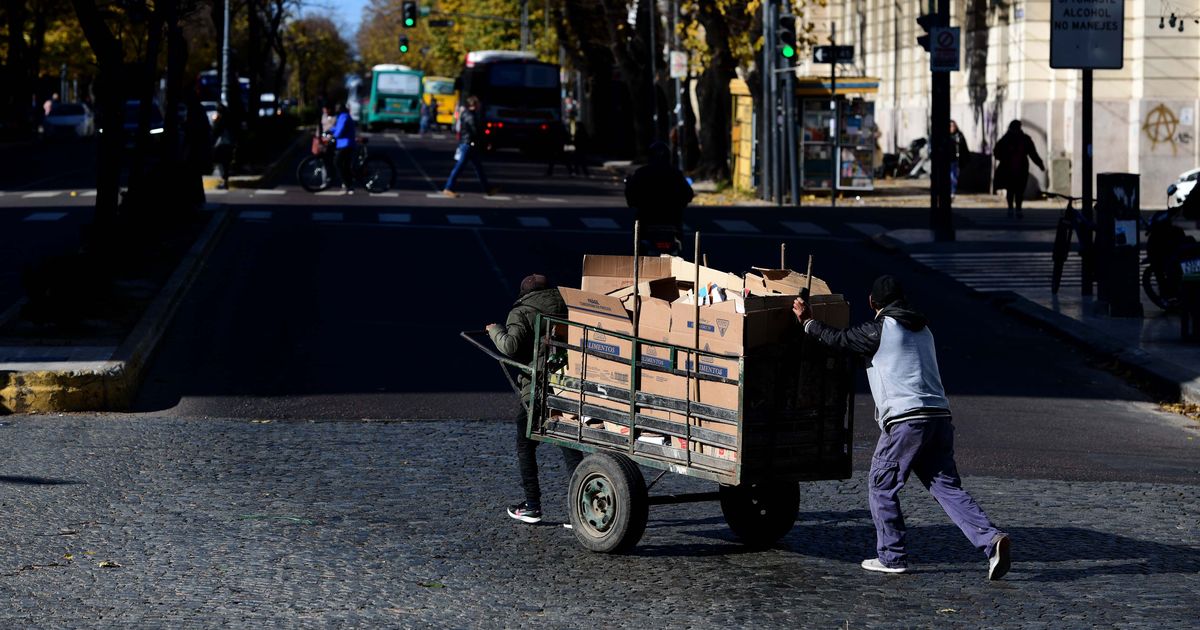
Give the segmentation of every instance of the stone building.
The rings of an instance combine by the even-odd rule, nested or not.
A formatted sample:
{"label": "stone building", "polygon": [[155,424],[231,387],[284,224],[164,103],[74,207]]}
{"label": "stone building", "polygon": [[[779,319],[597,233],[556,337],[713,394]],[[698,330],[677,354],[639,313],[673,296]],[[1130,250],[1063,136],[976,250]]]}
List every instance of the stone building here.
{"label": "stone building", "polygon": [[[1040,188],[1076,194],[1081,192],[1081,71],[1049,68],[1051,0],[951,0],[951,26],[962,27],[960,71],[951,74],[951,116],[963,130],[973,151],[988,153],[1013,119],[1020,119],[1048,166],[1046,174],[1034,169]],[[1198,166],[1197,115],[1200,100],[1200,7],[1156,0],[1124,0],[1124,68],[1094,71],[1094,172],[1118,171],[1141,174],[1144,207],[1160,207],[1165,201],[1165,188],[1182,172]],[[828,42],[829,24],[836,22],[837,44],[856,46],[855,63],[840,66],[839,74],[880,77],[875,111],[882,149],[890,152],[914,139],[929,136],[930,90],[929,56],[915,41],[923,32],[915,18],[930,10],[926,0],[830,0],[824,9],[810,2],[806,19],[814,23],[821,44]],[[801,75],[818,76],[829,73],[829,66],[805,61],[798,70]]]}

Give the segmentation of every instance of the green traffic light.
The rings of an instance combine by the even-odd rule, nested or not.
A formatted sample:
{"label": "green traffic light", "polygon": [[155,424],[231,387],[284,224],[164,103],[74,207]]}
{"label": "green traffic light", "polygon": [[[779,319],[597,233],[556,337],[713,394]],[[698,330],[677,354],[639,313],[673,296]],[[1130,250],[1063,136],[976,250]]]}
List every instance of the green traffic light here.
{"label": "green traffic light", "polygon": [[410,48],[406,45],[402,45],[400,48],[400,52],[403,53],[407,53],[409,49]]}
{"label": "green traffic light", "polygon": [[796,52],[794,47],[785,45],[782,49],[782,56],[789,59],[795,56]]}
{"label": "green traffic light", "polygon": [[405,26],[410,27],[411,27],[415,24],[415,20],[411,18],[406,18],[405,21]]}

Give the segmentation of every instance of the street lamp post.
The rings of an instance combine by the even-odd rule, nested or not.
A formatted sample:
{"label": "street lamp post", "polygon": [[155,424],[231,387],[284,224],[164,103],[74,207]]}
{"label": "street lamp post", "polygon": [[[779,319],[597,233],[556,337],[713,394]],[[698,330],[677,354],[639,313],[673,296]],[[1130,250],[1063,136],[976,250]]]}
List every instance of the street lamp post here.
{"label": "street lamp post", "polygon": [[230,42],[230,0],[224,0],[223,25],[222,60],[220,98],[221,104],[228,107],[229,102],[228,97]]}

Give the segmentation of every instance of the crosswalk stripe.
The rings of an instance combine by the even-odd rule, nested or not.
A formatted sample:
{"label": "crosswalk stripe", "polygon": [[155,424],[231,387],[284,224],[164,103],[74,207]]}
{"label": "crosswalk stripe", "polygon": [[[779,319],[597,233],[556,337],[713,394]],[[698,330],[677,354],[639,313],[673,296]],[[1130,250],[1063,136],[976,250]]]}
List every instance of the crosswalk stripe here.
{"label": "crosswalk stripe", "polygon": [[847,223],[847,226],[856,231],[867,236],[873,236],[885,232],[886,230],[882,225],[871,223]]}
{"label": "crosswalk stripe", "polygon": [[426,197],[433,199],[450,199],[452,198],[440,192],[438,193],[426,193]]}
{"label": "crosswalk stripe", "polygon": [[508,196],[498,195],[485,195],[484,198],[485,199],[493,201],[511,201],[512,197]]}
{"label": "crosswalk stripe", "polygon": [[244,220],[269,220],[272,216],[272,212],[268,211],[263,211],[245,210],[240,212],[239,217]]}
{"label": "crosswalk stripe", "polygon": [[388,192],[368,193],[373,197],[380,197],[395,198],[399,197],[399,192],[395,191],[386,191]]}
{"label": "crosswalk stripe", "polygon": [[[1051,287],[1053,272],[1053,253],[1044,251],[1026,252],[965,252],[943,253],[911,253],[913,260],[933,270],[947,275],[963,285],[979,291],[1020,291],[1025,290],[1048,291]],[[1081,287],[1081,259],[1076,255],[1072,255],[1065,261],[1060,287]]]}
{"label": "crosswalk stripe", "polygon": [[717,225],[727,232],[750,233],[755,233],[760,232],[758,228],[746,221],[742,220],[713,220]]}
{"label": "crosswalk stripe", "polygon": [[589,229],[619,229],[617,222],[610,218],[604,217],[587,217],[581,218],[581,222]]}
{"label": "crosswalk stripe", "polygon": [[311,216],[313,221],[318,222],[339,222],[343,220],[344,216],[343,212],[313,212]]}
{"label": "crosswalk stripe", "polygon": [[63,194],[63,191],[38,191],[24,194],[22,198],[28,199],[51,198]]}
{"label": "crosswalk stripe", "polygon": [[536,197],[535,199],[540,202],[553,203],[566,203],[566,199],[546,197]]}
{"label": "crosswalk stripe", "polygon": [[320,191],[314,194],[320,196],[341,196],[345,194],[344,190],[338,189],[331,189]]}
{"label": "crosswalk stripe", "polygon": [[93,197],[97,195],[97,191],[94,189],[83,192],[79,194],[80,197]]}
{"label": "crosswalk stripe", "polygon": [[27,216],[22,220],[29,222],[50,222],[57,221],[67,216],[67,213],[63,212],[36,212]]}
{"label": "crosswalk stripe", "polygon": [[254,195],[283,195],[287,192],[285,190],[277,189],[257,189],[251,192]]}
{"label": "crosswalk stripe", "polygon": [[411,213],[380,213],[378,216],[381,223],[411,223]]}
{"label": "crosswalk stripe", "polygon": [[829,231],[822,227],[810,222],[782,221],[783,225],[795,233],[803,235],[828,235]]}
{"label": "crosswalk stripe", "polygon": [[207,195],[225,195],[229,193],[229,189],[213,189],[211,190],[206,190],[205,193]]}
{"label": "crosswalk stripe", "polygon": [[523,227],[542,228],[547,228],[551,226],[550,221],[544,217],[533,217],[524,216],[518,217],[518,221]]}
{"label": "crosswalk stripe", "polygon": [[452,215],[447,215],[448,222],[455,225],[482,225],[483,223],[482,218],[478,215],[462,215],[454,214]]}

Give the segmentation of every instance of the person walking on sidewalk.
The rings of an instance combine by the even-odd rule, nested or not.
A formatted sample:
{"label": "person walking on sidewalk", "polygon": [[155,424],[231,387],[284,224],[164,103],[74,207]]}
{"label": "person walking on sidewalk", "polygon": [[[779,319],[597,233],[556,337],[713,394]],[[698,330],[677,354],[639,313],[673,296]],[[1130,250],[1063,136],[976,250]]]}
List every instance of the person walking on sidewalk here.
{"label": "person walking on sidewalk", "polygon": [[869,383],[875,405],[875,416],[881,432],[869,472],[869,504],[877,535],[877,557],[862,561],[865,570],[886,573],[904,573],[907,569],[905,546],[906,528],[897,495],[914,472],[968,539],[989,558],[989,579],[1000,579],[1010,568],[1010,538],[993,524],[962,485],[953,456],[953,427],[951,413],[940,376],[933,337],[925,317],[908,306],[902,286],[894,277],[885,274],[874,281],[868,302],[877,315],[873,320],[842,331],[812,319],[807,300],[797,297],[792,308],[806,335],[828,346],[866,357]]}
{"label": "person walking on sidewalk", "polygon": [[951,120],[949,124],[950,160],[950,174],[951,196],[956,195],[960,172],[961,164],[970,161],[970,152],[969,147],[964,135],[959,128],[955,120]]}
{"label": "person walking on sidewalk", "polygon": [[482,164],[479,155],[481,148],[478,143],[481,139],[479,128],[479,118],[480,101],[475,95],[467,98],[467,108],[460,114],[459,127],[459,142],[455,155],[456,162],[448,178],[442,193],[450,198],[459,196],[454,190],[455,183],[465,163],[470,162],[486,195],[493,195],[497,191],[490,187]]}
{"label": "person walking on sidewalk", "polygon": [[1030,137],[1023,132],[1021,121],[1013,120],[1010,124],[1007,131],[999,140],[994,148],[994,156],[997,161],[994,180],[994,189],[1005,189],[1008,208],[1008,217],[1012,219],[1015,210],[1016,219],[1023,218],[1022,205],[1029,172],[1030,159],[1044,172],[1045,167]]}
{"label": "person walking on sidewalk", "polygon": [[341,179],[343,191],[347,194],[353,194],[354,183],[353,164],[355,150],[356,132],[356,125],[348,110],[347,105],[343,103],[338,105],[335,123],[331,131],[335,144],[335,161],[339,177]]}
{"label": "person walking on sidewalk", "polygon": [[[538,314],[565,317],[567,311],[558,289],[549,286],[546,277],[540,274],[533,274],[523,279],[517,300],[507,317],[505,326],[490,324],[484,328],[499,351],[516,361],[527,364],[532,362],[534,344],[539,333],[535,328]],[[508,507],[507,512],[512,518],[528,523],[539,523],[542,517],[536,449],[539,443],[526,436],[527,405],[537,405],[532,399],[532,382],[529,375],[523,372],[519,377],[520,389],[520,403],[516,415],[516,446],[518,467],[526,500]],[[582,453],[562,446],[562,452],[569,477],[582,459]]]}

